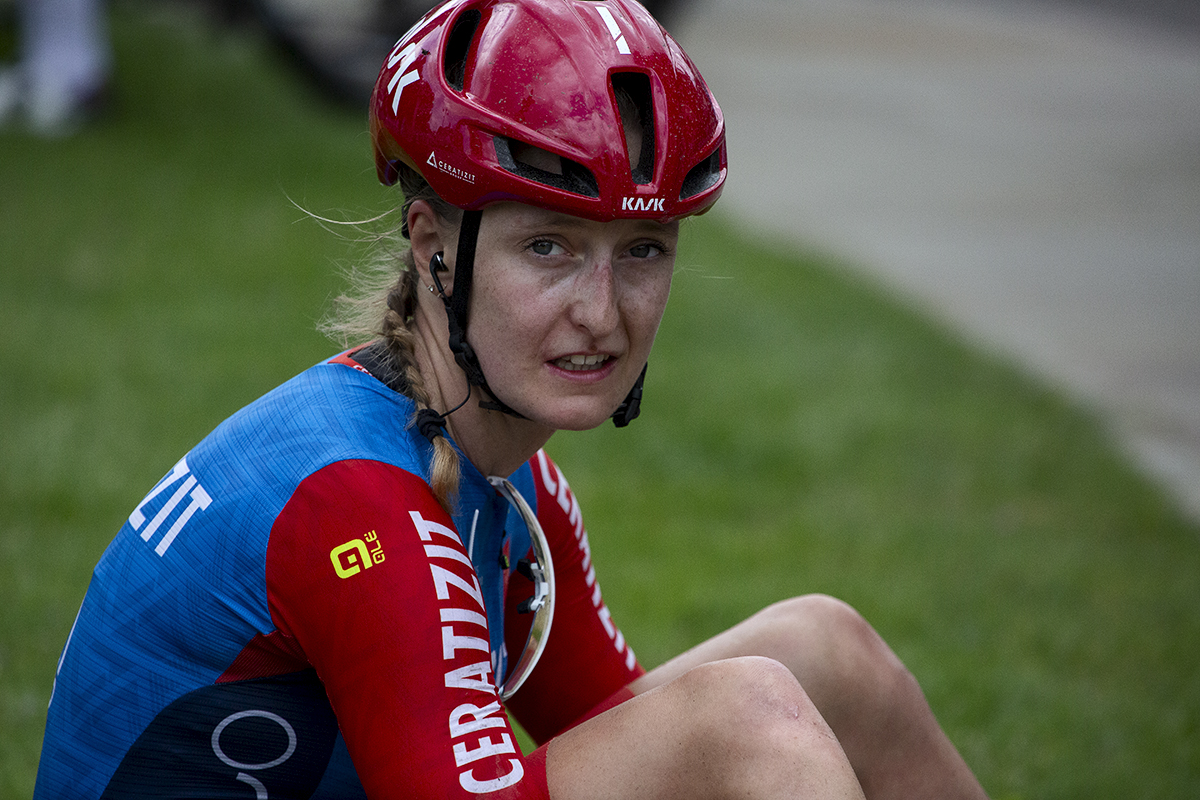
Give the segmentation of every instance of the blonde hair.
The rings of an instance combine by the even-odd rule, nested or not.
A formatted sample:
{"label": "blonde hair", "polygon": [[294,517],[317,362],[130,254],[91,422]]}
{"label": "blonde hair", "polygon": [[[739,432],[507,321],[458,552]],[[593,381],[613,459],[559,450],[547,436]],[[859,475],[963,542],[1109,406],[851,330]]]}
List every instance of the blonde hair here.
{"label": "blonde hair", "polygon": [[[384,344],[394,373],[403,376],[405,391],[417,408],[407,424],[415,425],[417,413],[432,407],[415,355],[415,333],[413,329],[420,283],[412,250],[408,244],[407,215],[413,201],[427,201],[441,220],[456,226],[461,222],[462,211],[438,197],[420,175],[401,164],[400,183],[405,199],[400,208],[401,219],[398,225],[383,225],[381,231],[368,233],[367,237],[373,245],[374,254],[363,268],[356,269],[350,274],[351,291],[334,299],[334,313],[320,325],[320,330],[346,348],[378,341]],[[430,486],[437,500],[448,513],[453,513],[461,472],[458,452],[444,435],[433,435],[431,439],[434,454],[431,463]],[[378,227],[392,214],[386,214],[368,221]]]}

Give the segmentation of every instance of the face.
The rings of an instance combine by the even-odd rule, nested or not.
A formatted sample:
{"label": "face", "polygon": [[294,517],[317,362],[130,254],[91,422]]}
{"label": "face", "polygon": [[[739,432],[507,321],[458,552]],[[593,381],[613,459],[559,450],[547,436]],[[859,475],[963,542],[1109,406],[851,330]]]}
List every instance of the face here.
{"label": "face", "polygon": [[603,423],[624,399],[646,362],[669,296],[679,223],[664,224],[646,220],[591,221],[516,203],[489,206],[483,214],[476,254],[468,333],[490,385],[504,402],[530,419],[554,429],[589,429]]}

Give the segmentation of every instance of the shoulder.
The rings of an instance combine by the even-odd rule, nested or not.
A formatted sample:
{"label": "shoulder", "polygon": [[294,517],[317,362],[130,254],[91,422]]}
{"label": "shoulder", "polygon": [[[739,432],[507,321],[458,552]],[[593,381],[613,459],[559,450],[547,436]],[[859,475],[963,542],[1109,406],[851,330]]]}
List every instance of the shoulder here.
{"label": "shoulder", "polygon": [[400,516],[407,519],[415,512],[445,520],[450,519],[438,502],[425,478],[399,465],[380,460],[356,458],[340,460],[326,465],[306,476],[291,495],[281,515],[295,516],[302,507],[306,514],[323,516],[338,515],[359,517],[377,515],[381,517]]}
{"label": "shoulder", "polygon": [[[156,546],[159,551],[198,548],[197,559],[216,547],[235,551],[240,562],[261,556],[287,507],[328,508],[327,515],[352,506],[390,511],[399,502],[426,508],[432,497],[427,485],[430,446],[407,425],[412,404],[371,377],[344,366],[325,363],[309,369],[231,416],[189,452],[137,507],[129,519],[136,534],[148,542],[157,530],[173,538]],[[186,520],[186,535],[174,538]]]}
{"label": "shoulder", "polygon": [[544,525],[550,524],[556,527],[570,529],[578,536],[582,531],[582,520],[579,505],[562,471],[544,450],[540,450],[527,463],[537,502],[537,515]]}
{"label": "shoulder", "polygon": [[544,450],[539,450],[527,463],[538,493],[539,499],[544,496],[566,506],[563,510],[569,510],[571,491],[562,470]]}
{"label": "shoulder", "polygon": [[280,505],[303,480],[337,462],[363,460],[387,463],[427,480],[430,446],[409,425],[412,402],[368,375],[340,363],[323,362],[300,374],[229,417],[187,457],[198,473],[211,471],[213,483],[224,483],[229,490],[249,486],[261,499],[272,495]]}
{"label": "shoulder", "polygon": [[398,547],[401,540],[414,547],[417,539],[428,540],[430,530],[453,530],[453,522],[436,500],[429,486],[422,478],[394,465],[372,460],[344,460],[328,465],[305,478],[292,495],[272,526],[269,549],[271,561],[315,558],[318,564],[339,566],[339,553],[356,550],[375,553],[378,546]]}

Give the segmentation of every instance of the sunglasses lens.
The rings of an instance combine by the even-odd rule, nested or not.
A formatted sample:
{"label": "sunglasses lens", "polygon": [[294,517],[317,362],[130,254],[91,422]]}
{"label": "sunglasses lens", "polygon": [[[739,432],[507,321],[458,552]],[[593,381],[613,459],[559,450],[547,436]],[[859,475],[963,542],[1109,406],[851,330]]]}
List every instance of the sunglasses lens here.
{"label": "sunglasses lens", "polygon": [[499,491],[522,518],[529,532],[535,561],[529,565],[529,573],[534,583],[534,594],[524,606],[535,615],[524,647],[519,658],[509,671],[507,678],[499,689],[502,700],[506,700],[517,692],[535,667],[544,649],[550,631],[554,610],[554,571],[548,544],[544,532],[531,508],[522,496],[507,479],[489,476],[488,481]]}

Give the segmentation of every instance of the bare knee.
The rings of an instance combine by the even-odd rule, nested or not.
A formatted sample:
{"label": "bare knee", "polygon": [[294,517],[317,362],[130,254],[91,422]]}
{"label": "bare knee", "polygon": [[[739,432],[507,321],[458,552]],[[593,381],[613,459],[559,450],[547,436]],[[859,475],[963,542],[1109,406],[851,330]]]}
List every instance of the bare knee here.
{"label": "bare knee", "polygon": [[981,788],[937,723],[914,676],[867,621],[847,603],[824,595],[810,595],[778,603],[762,611],[757,624],[783,655],[835,733],[868,795],[888,793],[917,796],[983,796]]}
{"label": "bare knee", "polygon": [[742,657],[701,665],[677,680],[678,688],[697,701],[692,707],[707,709],[698,719],[694,715],[689,733],[691,750],[699,756],[700,766],[713,785],[726,785],[732,794],[765,781],[795,781],[802,775],[829,774],[852,780],[852,772],[837,738],[790,670],[779,661],[762,657]]}
{"label": "bare knee", "polygon": [[904,665],[874,629],[854,608],[842,601],[826,595],[813,594],[779,602],[759,613],[758,618],[765,647],[791,668],[809,693],[820,697],[875,694],[876,701],[886,701],[892,693],[906,694],[916,689],[915,680]]}
{"label": "bare knee", "polygon": [[754,733],[752,727],[771,723],[778,718],[794,718],[816,712],[803,688],[785,665],[770,657],[746,656],[707,663],[690,670],[677,681],[678,689],[714,711],[714,716],[723,723],[721,733],[728,730],[729,723],[751,729],[738,731],[736,735]]}
{"label": "bare knee", "polygon": [[810,595],[778,603],[763,611],[760,624],[769,631],[792,669],[853,760],[861,751],[875,752],[887,742],[911,737],[928,728],[933,718],[915,678],[867,621],[847,603],[824,595]]}
{"label": "bare knee", "polygon": [[[787,667],[771,658],[738,657],[704,663],[563,734],[549,745],[546,773],[553,797],[646,797],[727,800],[731,798],[817,797],[862,800],[862,789],[840,744]],[[614,773],[612,763],[625,765]]]}

